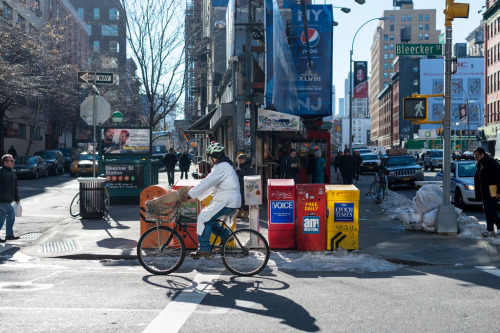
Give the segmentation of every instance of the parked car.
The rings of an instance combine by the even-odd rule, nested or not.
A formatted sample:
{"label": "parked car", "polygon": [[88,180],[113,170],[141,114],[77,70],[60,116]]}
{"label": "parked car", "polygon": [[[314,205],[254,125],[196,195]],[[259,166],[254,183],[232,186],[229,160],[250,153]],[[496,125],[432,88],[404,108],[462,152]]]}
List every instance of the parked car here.
{"label": "parked car", "polygon": [[380,164],[380,160],[378,156],[378,155],[372,153],[370,154],[364,154],[360,155],[362,160],[362,162],[360,166],[360,171],[361,173],[366,172],[378,172]]}
{"label": "parked car", "polygon": [[430,168],[433,172],[435,168],[443,167],[443,151],[441,150],[429,150],[425,152],[424,159],[424,169],[427,170]]}
{"label": "parked car", "polygon": [[63,155],[65,160],[64,164],[64,168],[65,172],[69,172],[71,163],[77,156],[77,151],[75,148],[69,147],[65,147],[67,148],[61,148],[59,149]]}
{"label": "parked car", "polygon": [[[82,153],[71,163],[70,169],[70,173],[71,177],[87,175],[92,176],[93,174],[93,153]],[[96,156],[96,163],[94,167],[97,175],[98,170],[97,161],[99,156]]]}
{"label": "parked car", "polygon": [[13,169],[16,173],[19,178],[24,178],[24,177],[37,179],[41,176],[48,177],[48,166],[41,156],[23,156],[17,158]]}
{"label": "parked car", "polygon": [[64,174],[64,164],[65,160],[63,154],[58,150],[43,150],[41,151],[35,152],[34,156],[35,155],[40,156],[44,159],[48,166],[49,174],[57,175],[60,174]]}
{"label": "parked car", "polygon": [[413,186],[415,185],[415,181],[423,181],[424,177],[421,166],[417,164],[412,155],[400,155],[396,156],[388,156],[382,159],[379,171],[380,176],[387,176],[389,189],[394,185],[405,184]]}
{"label": "parked car", "polygon": [[[450,187],[451,201],[454,202],[455,206],[464,210],[469,205],[481,205],[482,201],[476,201],[474,187],[474,176],[476,169],[475,161],[467,160],[458,160],[454,161],[451,161],[450,172],[451,170],[451,178]],[[443,169],[436,174],[435,179],[441,181],[443,180]]]}

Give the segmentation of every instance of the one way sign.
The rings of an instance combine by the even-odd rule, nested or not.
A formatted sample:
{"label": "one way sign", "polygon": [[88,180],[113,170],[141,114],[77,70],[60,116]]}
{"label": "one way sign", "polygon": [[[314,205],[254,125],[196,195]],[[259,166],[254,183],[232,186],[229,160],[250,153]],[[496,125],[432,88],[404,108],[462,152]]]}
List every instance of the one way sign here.
{"label": "one way sign", "polygon": [[114,82],[114,73],[91,72],[86,71],[79,71],[77,77],[77,82],[80,83],[86,83],[107,84],[113,84]]}

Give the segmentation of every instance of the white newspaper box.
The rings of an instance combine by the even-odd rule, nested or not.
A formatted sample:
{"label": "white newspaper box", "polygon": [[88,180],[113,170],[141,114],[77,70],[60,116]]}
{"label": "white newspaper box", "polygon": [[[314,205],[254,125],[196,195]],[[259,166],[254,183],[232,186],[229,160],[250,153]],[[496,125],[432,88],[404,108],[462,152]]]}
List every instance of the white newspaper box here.
{"label": "white newspaper box", "polygon": [[[262,183],[260,174],[253,176],[244,176],[244,203],[249,206],[249,227],[254,230],[258,231],[260,230],[259,221],[259,205],[262,205]],[[254,240],[257,241],[257,239]]]}
{"label": "white newspaper box", "polygon": [[260,175],[256,175],[252,176],[244,176],[244,201],[245,205],[251,206],[262,205],[262,183]]}

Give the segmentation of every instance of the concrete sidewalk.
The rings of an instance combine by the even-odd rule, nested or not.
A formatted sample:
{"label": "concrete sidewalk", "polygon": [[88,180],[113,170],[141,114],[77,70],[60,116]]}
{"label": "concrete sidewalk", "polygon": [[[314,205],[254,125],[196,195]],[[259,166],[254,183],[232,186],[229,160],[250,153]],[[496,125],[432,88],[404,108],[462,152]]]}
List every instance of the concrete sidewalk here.
{"label": "concrete sidewalk", "polygon": [[[460,239],[454,236],[446,236],[418,231],[405,231],[401,221],[392,220],[366,195],[371,177],[366,176],[360,184],[355,184],[361,191],[359,221],[360,226],[359,239],[359,253],[383,257],[389,261],[413,264],[478,265],[498,265],[500,262],[499,249],[485,240]],[[37,257],[62,257],[80,259],[135,259],[137,242],[140,236],[139,205],[114,205],[111,209],[109,219],[89,220],[81,220],[77,218],[67,218],[61,223],[40,235],[22,234],[20,240],[0,244],[0,254],[5,255],[19,250],[27,255]],[[267,237],[267,207],[261,207],[261,232]]]}

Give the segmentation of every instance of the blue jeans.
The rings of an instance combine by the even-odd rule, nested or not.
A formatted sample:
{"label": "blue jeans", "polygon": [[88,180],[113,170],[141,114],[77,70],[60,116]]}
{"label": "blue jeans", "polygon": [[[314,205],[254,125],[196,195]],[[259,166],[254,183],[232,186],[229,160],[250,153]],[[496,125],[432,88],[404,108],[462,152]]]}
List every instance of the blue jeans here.
{"label": "blue jeans", "polygon": [[201,252],[209,252],[211,248],[210,238],[211,234],[217,235],[217,234],[222,227],[224,229],[220,231],[219,238],[223,239],[229,235],[231,231],[227,228],[221,226],[217,219],[222,216],[235,212],[238,209],[236,208],[223,207],[219,212],[214,215],[210,221],[204,223],[205,227],[202,233],[202,235],[198,235],[198,240],[199,244],[198,249]]}
{"label": "blue jeans", "polygon": [[0,202],[0,230],[1,230],[3,226],[5,221],[7,221],[6,226],[6,236],[14,236],[13,227],[15,220],[15,214],[13,206],[9,203],[4,202]]}

